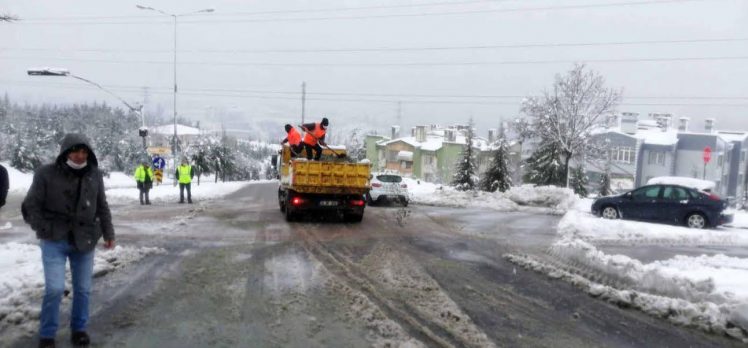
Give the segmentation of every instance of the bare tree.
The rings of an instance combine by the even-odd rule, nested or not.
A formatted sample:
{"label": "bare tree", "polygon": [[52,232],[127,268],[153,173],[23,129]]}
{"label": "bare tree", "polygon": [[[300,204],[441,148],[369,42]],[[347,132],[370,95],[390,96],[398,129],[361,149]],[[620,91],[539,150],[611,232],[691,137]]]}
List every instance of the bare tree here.
{"label": "bare tree", "polygon": [[552,90],[539,97],[529,97],[523,103],[521,111],[529,117],[532,125],[532,135],[540,139],[545,143],[552,142],[560,148],[567,187],[569,186],[569,162],[573,157],[583,154],[589,149],[591,132],[596,128],[605,126],[607,119],[614,111],[621,97],[621,91],[604,88],[604,77],[594,71],[586,69],[585,65],[577,64],[565,76],[557,75]]}

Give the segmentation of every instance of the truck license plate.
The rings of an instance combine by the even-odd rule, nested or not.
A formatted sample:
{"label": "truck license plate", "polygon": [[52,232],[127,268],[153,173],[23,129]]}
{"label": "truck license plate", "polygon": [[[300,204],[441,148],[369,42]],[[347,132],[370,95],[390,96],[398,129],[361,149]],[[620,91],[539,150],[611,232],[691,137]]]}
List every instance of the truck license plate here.
{"label": "truck license plate", "polygon": [[320,206],[336,206],[338,205],[338,201],[326,201],[322,200],[324,201],[320,201]]}

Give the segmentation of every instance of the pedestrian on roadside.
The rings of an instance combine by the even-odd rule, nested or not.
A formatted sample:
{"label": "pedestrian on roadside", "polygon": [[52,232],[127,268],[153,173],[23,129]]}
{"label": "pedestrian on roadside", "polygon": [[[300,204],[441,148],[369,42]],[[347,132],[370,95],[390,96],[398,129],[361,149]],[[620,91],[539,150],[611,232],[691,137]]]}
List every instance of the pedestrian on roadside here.
{"label": "pedestrian on roadside", "polygon": [[45,290],[40,314],[39,347],[55,347],[55,339],[59,323],[59,312],[61,300],[65,290],[66,263],[69,259],[72,278],[73,296],[70,322],[71,328],[71,342],[76,346],[87,346],[91,341],[86,331],[89,319],[89,302],[92,285],[95,247],[103,234],[105,248],[112,249],[115,244],[115,236],[109,207],[106,199],[103,177],[98,167],[98,161],[88,140],[82,134],[67,134],[63,139],[58,157],[54,163],[44,165],[36,170],[31,186],[22,204],[23,219],[31,226],[40,242],[45,282]]}
{"label": "pedestrian on roadside", "polygon": [[175,175],[179,183],[180,191],[180,199],[179,203],[182,204],[184,203],[184,192],[186,188],[187,194],[187,201],[189,204],[193,204],[191,197],[191,182],[194,175],[192,168],[188,161],[187,157],[182,157],[181,164],[176,170]]}
{"label": "pedestrian on roadside", "polygon": [[0,165],[0,209],[5,205],[9,188],[9,179],[7,170],[4,166]]}
{"label": "pedestrian on roadside", "polygon": [[143,161],[136,169],[134,174],[139,192],[139,199],[141,205],[150,205],[149,195],[149,191],[152,187],[153,179],[154,177],[153,172],[148,163],[148,161]]}
{"label": "pedestrian on roadside", "polygon": [[301,154],[304,147],[302,140],[301,134],[290,124],[286,124],[285,129],[287,133],[287,137],[280,144],[290,143],[289,144],[291,151],[291,157],[296,157]]}
{"label": "pedestrian on roadside", "polygon": [[[306,156],[308,160],[320,160],[322,153],[322,147],[319,145],[326,146],[325,139],[326,132],[329,122],[327,118],[323,118],[321,122],[304,124],[303,123],[302,128],[305,132],[305,135],[303,139],[304,146],[306,150]],[[312,154],[314,151],[314,157]]]}

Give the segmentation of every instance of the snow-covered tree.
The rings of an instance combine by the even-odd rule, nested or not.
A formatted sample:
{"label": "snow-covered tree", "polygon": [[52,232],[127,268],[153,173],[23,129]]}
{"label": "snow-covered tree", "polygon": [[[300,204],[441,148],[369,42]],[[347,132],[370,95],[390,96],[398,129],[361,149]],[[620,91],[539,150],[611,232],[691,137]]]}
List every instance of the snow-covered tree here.
{"label": "snow-covered tree", "polygon": [[584,65],[578,64],[564,76],[557,75],[551,91],[545,92],[542,96],[527,98],[522,105],[522,112],[529,117],[532,125],[532,135],[544,142],[552,142],[557,144],[560,150],[563,170],[563,179],[568,187],[569,181],[569,163],[571,159],[586,152],[589,145],[591,132],[598,127],[604,127],[608,116],[613,112],[620,99],[621,92],[605,88],[603,77],[594,71],[586,69]]}
{"label": "snow-covered tree", "polygon": [[571,175],[571,187],[578,196],[583,197],[588,197],[588,192],[586,187],[588,184],[588,178],[583,167],[584,166],[579,165],[573,169]]}
{"label": "snow-covered tree", "polygon": [[28,141],[25,136],[18,135],[15,139],[15,143],[12,152],[11,162],[10,163],[12,167],[18,169],[19,171],[26,172],[32,171],[41,165],[42,161],[39,156],[39,149],[36,143]]}
{"label": "snow-covered tree", "polygon": [[525,172],[523,180],[526,182],[538,185],[549,185],[562,186],[565,184],[564,173],[564,168],[560,160],[560,147],[550,141],[549,143],[544,143],[525,161]]}
{"label": "snow-covered tree", "polygon": [[480,186],[483,191],[494,192],[497,190],[504,192],[508,190],[512,185],[512,181],[508,166],[508,146],[505,139],[501,138],[498,142],[498,148],[494,154],[491,164],[481,180]]}
{"label": "snow-covered tree", "polygon": [[461,158],[457,164],[455,173],[451,184],[458,190],[462,191],[475,190],[477,180],[476,176],[477,168],[475,156],[472,145],[473,135],[473,122],[471,118],[467,128],[466,141],[466,145],[461,155]]}
{"label": "snow-covered tree", "polygon": [[212,173],[212,161],[211,157],[212,151],[212,139],[209,137],[202,137],[189,149],[190,156],[197,179],[197,185],[200,185],[201,176]]}

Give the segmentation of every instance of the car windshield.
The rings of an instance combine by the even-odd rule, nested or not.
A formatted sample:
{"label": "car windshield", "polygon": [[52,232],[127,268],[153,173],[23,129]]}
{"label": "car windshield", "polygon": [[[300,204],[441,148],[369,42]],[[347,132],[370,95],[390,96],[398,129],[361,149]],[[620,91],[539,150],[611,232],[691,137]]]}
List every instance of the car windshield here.
{"label": "car windshield", "polygon": [[382,182],[391,183],[398,183],[402,182],[402,177],[395,175],[379,175],[375,178],[380,181]]}

